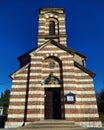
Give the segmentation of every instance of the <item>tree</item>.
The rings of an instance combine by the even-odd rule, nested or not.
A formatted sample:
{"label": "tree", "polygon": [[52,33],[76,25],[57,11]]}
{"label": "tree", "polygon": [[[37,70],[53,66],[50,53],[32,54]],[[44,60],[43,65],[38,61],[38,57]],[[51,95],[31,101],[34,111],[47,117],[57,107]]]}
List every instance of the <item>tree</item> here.
{"label": "tree", "polygon": [[97,96],[97,102],[99,114],[104,114],[104,90],[102,88],[102,90]]}
{"label": "tree", "polygon": [[10,90],[6,89],[1,95],[0,102],[0,106],[4,106],[3,107],[4,110],[3,115],[7,115],[7,112],[9,104]]}

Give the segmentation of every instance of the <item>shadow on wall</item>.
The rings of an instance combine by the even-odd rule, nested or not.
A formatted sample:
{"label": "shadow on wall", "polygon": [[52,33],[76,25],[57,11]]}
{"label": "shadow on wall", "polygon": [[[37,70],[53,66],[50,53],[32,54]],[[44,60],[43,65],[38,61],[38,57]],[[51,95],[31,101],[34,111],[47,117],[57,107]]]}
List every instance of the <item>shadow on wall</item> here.
{"label": "shadow on wall", "polygon": [[5,123],[7,120],[7,116],[0,116],[0,128],[4,128],[5,124]]}

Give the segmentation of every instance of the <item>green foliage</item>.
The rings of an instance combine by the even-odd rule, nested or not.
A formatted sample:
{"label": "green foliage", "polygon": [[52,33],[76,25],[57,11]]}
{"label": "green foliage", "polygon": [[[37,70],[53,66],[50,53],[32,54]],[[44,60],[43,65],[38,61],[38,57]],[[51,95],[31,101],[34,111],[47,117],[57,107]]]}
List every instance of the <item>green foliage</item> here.
{"label": "green foliage", "polygon": [[102,88],[102,91],[98,94],[97,98],[97,102],[99,114],[104,115],[104,90]]}
{"label": "green foliage", "polygon": [[3,110],[3,115],[7,115],[7,112],[9,104],[10,90],[6,89],[4,92],[4,93],[1,94],[0,102],[0,106],[3,106],[4,112]]}

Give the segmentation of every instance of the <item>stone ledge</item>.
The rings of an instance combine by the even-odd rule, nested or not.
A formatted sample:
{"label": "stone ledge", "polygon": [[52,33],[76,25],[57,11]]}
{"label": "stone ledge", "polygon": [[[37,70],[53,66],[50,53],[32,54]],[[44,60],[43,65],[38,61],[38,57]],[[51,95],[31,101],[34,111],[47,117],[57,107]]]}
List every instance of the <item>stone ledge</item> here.
{"label": "stone ledge", "polygon": [[78,125],[81,125],[88,128],[102,128],[102,122],[100,121],[92,121],[88,122],[77,122]]}

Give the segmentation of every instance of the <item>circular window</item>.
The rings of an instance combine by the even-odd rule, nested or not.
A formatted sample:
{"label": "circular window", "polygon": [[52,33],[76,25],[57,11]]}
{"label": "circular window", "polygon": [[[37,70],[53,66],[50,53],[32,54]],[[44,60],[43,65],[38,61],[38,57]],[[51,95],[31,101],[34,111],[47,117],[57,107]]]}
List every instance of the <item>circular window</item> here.
{"label": "circular window", "polygon": [[50,62],[49,64],[49,68],[52,69],[55,67],[55,63],[54,62]]}

